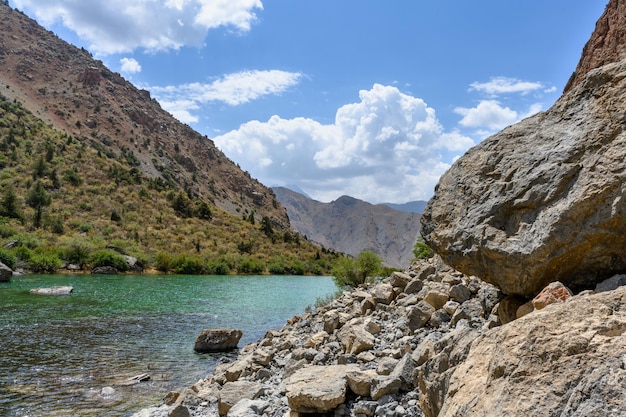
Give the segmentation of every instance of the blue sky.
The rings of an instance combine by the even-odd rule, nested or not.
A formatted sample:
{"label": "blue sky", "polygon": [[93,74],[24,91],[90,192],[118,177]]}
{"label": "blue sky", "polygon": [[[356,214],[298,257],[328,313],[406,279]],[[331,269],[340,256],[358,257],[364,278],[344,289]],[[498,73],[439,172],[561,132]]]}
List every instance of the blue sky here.
{"label": "blue sky", "polygon": [[212,139],[227,156],[266,185],[297,185],[315,199],[327,202],[346,194],[374,203],[428,200],[440,175],[471,146],[508,125],[553,105],[576,65],[582,50],[608,0],[528,0],[524,2],[495,1],[343,0],[9,0],[10,5],[21,10],[69,42],[92,51],[94,56],[141,88],[148,89],[167,111]]}

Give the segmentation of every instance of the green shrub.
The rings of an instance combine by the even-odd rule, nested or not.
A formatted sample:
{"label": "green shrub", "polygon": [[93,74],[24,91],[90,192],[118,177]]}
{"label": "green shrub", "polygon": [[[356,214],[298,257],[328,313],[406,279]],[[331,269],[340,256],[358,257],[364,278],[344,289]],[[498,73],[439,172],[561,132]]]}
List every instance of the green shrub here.
{"label": "green shrub", "polygon": [[74,240],[61,247],[62,256],[65,261],[69,263],[76,264],[82,266],[89,262],[90,255],[93,250],[93,246],[84,241],[78,240]]}
{"label": "green shrub", "polygon": [[165,272],[169,272],[172,268],[172,260],[173,262],[172,256],[166,253],[158,253],[155,258],[155,268],[159,271]]}
{"label": "green shrub", "polygon": [[206,273],[206,268],[203,261],[197,258],[182,255],[176,259],[174,269],[176,273],[181,274],[195,275],[202,274]]}
{"label": "green shrub", "polygon": [[116,252],[108,249],[103,249],[105,250],[100,250],[93,253],[90,261],[93,267],[108,266],[116,268],[119,271],[124,272],[128,270],[129,266],[126,260],[123,256]]}
{"label": "green shrub", "polygon": [[339,288],[350,287],[356,287],[379,275],[382,271],[382,261],[375,253],[368,251],[364,251],[356,259],[346,258],[346,257],[337,259],[331,271],[335,283]]}
{"label": "green shrub", "polygon": [[263,264],[259,260],[249,257],[245,257],[240,260],[237,270],[241,273],[248,274],[260,274],[264,272],[265,268]]}
{"label": "green shrub", "polygon": [[0,262],[1,262],[5,265],[13,270],[15,269],[17,263],[17,259],[16,256],[9,252],[5,250],[0,250]]}
{"label": "green shrub", "polygon": [[33,272],[38,273],[55,273],[62,265],[62,261],[55,252],[38,251],[34,251],[28,262],[29,267]]}
{"label": "green shrub", "polygon": [[268,271],[270,274],[277,275],[282,275],[286,273],[286,269],[283,262],[281,261],[274,261],[268,265]]}
{"label": "green shrub", "polygon": [[415,257],[415,260],[427,259],[433,256],[433,250],[424,242],[422,237],[420,235],[413,248],[413,253]]}
{"label": "green shrub", "polygon": [[230,271],[228,266],[225,262],[221,261],[213,261],[208,263],[207,268],[207,274],[216,275],[228,275]]}

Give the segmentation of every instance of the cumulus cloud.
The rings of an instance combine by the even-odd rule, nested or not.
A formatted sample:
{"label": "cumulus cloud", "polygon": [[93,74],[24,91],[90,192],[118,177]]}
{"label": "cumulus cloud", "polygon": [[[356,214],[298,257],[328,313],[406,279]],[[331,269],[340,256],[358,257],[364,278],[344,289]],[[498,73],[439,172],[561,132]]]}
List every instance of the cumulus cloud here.
{"label": "cumulus cloud", "polygon": [[544,89],[545,87],[542,83],[525,81],[514,78],[504,77],[492,77],[490,81],[481,83],[477,82],[470,84],[470,91],[476,91],[488,94],[489,95],[495,95],[516,93],[521,94],[527,94],[534,91]]}
{"label": "cumulus cloud", "polygon": [[275,115],[265,122],[253,121],[244,124],[238,129],[214,138],[215,143],[230,157],[266,184],[296,183],[316,199],[328,201],[346,194],[372,202],[404,202],[415,199],[428,199],[436,183],[454,156],[475,144],[471,139],[457,132],[444,132],[433,110],[421,99],[404,94],[395,87],[376,84],[369,90],[360,90],[358,102],[344,105],[336,111],[334,124],[322,124],[309,118],[284,119]]}
{"label": "cumulus cloud", "polygon": [[122,58],[120,61],[121,68],[121,72],[126,74],[130,74],[137,73],[141,72],[141,66],[138,61],[133,58]]}
{"label": "cumulus cloud", "polygon": [[514,123],[518,120],[518,113],[510,108],[501,106],[499,102],[494,100],[483,100],[475,108],[465,108],[459,107],[455,109],[456,113],[464,116],[459,123],[465,127],[486,127],[492,130],[498,130]]}
{"label": "cumulus cloud", "polygon": [[300,73],[295,73],[278,70],[269,70],[263,71],[258,70],[254,71],[245,71],[226,75],[210,83],[192,83],[175,86],[169,86],[161,87],[157,86],[147,87],[164,108],[183,122],[198,122],[198,117],[192,113],[200,109],[201,105],[212,102],[222,102],[234,106],[246,103],[268,95],[278,95],[298,84],[302,76]]}
{"label": "cumulus cloud", "polygon": [[60,22],[91,44],[90,49],[99,54],[125,53],[141,48],[152,51],[160,51],[180,48],[185,45],[198,45],[202,43],[208,30],[224,27],[240,32],[248,32],[257,19],[256,13],[263,8],[261,0],[148,0],[135,1],[119,0],[95,1],[57,0],[13,0],[17,8],[31,11],[37,19],[46,25]]}

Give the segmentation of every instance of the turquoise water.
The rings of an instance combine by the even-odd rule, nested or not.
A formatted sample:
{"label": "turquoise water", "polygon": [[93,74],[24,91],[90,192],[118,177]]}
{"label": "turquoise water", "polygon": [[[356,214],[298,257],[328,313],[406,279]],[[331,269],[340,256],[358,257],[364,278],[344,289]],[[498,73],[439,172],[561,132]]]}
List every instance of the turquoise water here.
{"label": "turquoise water", "polygon": [[[207,328],[239,328],[244,333],[239,346],[258,341],[270,329],[282,327],[287,319],[301,313],[319,297],[335,292],[331,277],[270,276],[133,276],[48,275],[15,276],[10,283],[0,283],[0,415],[8,417],[79,416],[127,416],[144,407],[157,404],[167,392],[188,386],[212,372],[217,360],[224,356],[232,357],[237,354],[196,354],[193,350],[194,341],[201,330]],[[28,294],[28,289],[71,284],[75,290],[70,296],[40,296]],[[127,386],[118,384],[128,378],[145,373],[150,375],[149,381]]]}

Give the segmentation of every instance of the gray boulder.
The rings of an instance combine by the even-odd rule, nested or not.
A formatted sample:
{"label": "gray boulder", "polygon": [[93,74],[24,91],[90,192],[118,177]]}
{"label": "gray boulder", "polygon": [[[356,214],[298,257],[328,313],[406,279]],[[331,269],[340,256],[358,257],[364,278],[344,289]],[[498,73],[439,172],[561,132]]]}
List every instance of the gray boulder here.
{"label": "gray boulder", "polygon": [[243,334],[241,330],[229,329],[205,329],[200,333],[195,342],[194,348],[195,352],[204,353],[223,352],[235,349]]}
{"label": "gray boulder", "polygon": [[626,171],[623,166],[626,155],[626,110],[623,103],[626,99],[626,60],[590,71],[584,80],[557,101],[548,111],[537,114],[503,130],[470,150],[443,175],[422,217],[422,232],[425,240],[447,263],[465,274],[477,276],[501,289],[504,293],[533,296],[549,283],[558,280],[574,290],[594,288],[595,284],[626,269]]}

